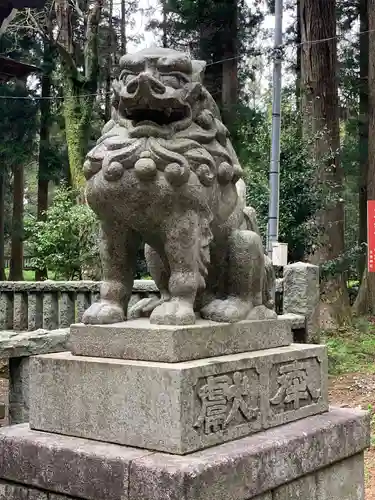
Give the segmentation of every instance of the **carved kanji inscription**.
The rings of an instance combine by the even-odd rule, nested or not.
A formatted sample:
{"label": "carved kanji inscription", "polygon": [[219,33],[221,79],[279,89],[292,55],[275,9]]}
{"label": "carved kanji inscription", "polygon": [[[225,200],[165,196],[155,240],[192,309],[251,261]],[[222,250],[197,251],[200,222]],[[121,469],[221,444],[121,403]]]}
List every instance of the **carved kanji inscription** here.
{"label": "carved kanji inscription", "polygon": [[200,401],[201,407],[199,415],[194,425],[195,429],[202,429],[206,435],[224,430],[228,427],[257,419],[259,412],[259,377],[255,370],[248,370],[244,372],[237,371],[233,373],[208,377],[199,381],[197,385],[197,394]]}

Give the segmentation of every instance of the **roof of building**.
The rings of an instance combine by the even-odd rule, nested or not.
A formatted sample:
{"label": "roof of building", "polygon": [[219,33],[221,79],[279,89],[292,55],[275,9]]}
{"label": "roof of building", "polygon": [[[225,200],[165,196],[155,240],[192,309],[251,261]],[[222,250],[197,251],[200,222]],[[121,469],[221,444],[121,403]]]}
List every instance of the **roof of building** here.
{"label": "roof of building", "polygon": [[[40,71],[40,68],[5,57],[0,56],[0,80],[5,81],[14,77],[19,78],[23,78],[31,73]],[[34,8],[42,8],[46,0],[0,0],[0,28],[7,19],[12,13],[13,9]]]}
{"label": "roof of building", "polygon": [[6,57],[0,56],[0,77],[4,82],[4,79],[8,79],[14,77],[22,79],[29,75],[31,73],[36,72],[40,72],[41,69],[33,65],[28,64],[11,59]]}

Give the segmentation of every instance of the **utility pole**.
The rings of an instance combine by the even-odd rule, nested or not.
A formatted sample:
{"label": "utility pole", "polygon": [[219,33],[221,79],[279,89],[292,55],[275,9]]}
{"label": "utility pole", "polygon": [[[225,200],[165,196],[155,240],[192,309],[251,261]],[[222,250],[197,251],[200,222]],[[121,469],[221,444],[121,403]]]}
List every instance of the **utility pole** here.
{"label": "utility pole", "polygon": [[282,42],[282,30],[283,0],[275,0],[275,28],[273,58],[274,62],[273,77],[273,93],[272,116],[272,130],[271,153],[269,180],[270,191],[269,210],[267,240],[268,254],[272,261],[273,244],[278,243],[279,229],[279,200],[280,154],[281,111],[282,60],[283,53]]}

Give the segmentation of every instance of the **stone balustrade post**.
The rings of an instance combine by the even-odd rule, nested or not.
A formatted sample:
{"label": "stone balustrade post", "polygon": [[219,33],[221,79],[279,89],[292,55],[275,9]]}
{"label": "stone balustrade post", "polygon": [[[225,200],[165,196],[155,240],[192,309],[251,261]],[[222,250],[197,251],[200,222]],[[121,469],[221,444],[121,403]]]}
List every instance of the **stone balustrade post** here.
{"label": "stone balustrade post", "polygon": [[289,265],[284,268],[283,314],[295,314],[302,315],[306,318],[305,329],[300,331],[295,332],[297,342],[308,343],[319,343],[319,309],[320,299],[319,276],[319,267],[308,263],[297,262]]}
{"label": "stone balustrade post", "polygon": [[50,293],[44,293],[43,300],[43,328],[47,330],[53,330],[59,328],[58,300],[58,296],[56,292]]}
{"label": "stone balustrade post", "polygon": [[30,421],[29,420],[29,357],[9,358],[9,425],[20,424]]}
{"label": "stone balustrade post", "polygon": [[13,294],[8,292],[0,292],[0,330],[9,330],[13,329]]}
{"label": "stone balustrade post", "polygon": [[36,330],[42,328],[43,324],[43,299],[41,294],[33,292],[28,294],[28,330],[31,331]]}
{"label": "stone balustrade post", "polygon": [[13,329],[17,331],[23,331],[27,330],[28,326],[28,297],[27,293],[21,293],[15,293],[13,300]]}
{"label": "stone balustrade post", "polygon": [[59,318],[60,324],[59,323],[60,328],[68,328],[71,324],[75,322],[75,302],[73,293],[66,292],[62,292],[59,305],[60,307],[60,314]]}

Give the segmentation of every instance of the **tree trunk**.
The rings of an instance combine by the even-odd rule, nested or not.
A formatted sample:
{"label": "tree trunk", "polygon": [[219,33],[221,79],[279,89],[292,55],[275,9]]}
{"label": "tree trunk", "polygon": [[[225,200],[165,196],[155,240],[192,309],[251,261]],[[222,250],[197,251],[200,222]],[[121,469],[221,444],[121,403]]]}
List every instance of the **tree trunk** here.
{"label": "tree trunk", "polygon": [[[50,177],[50,167],[49,163],[50,151],[50,136],[51,114],[51,92],[52,82],[53,60],[53,52],[48,42],[45,42],[43,60],[42,91],[42,98],[40,102],[40,134],[39,157],[38,182],[38,189],[37,212],[38,220],[45,220],[46,216],[45,214],[48,208],[48,193]],[[36,270],[36,280],[38,281],[48,278],[47,270]]]}
{"label": "tree trunk", "polygon": [[126,26],[126,2],[125,0],[121,0],[121,49],[122,55],[123,55],[127,53],[127,47]]}
{"label": "tree trunk", "polygon": [[55,5],[56,15],[59,32],[57,43],[62,62],[64,98],[64,109],[65,127],[72,184],[73,188],[82,189],[84,178],[82,169],[84,160],[88,147],[91,127],[92,111],[98,86],[99,72],[98,33],[102,10],[103,0],[96,0],[91,6],[85,19],[86,25],[84,56],[84,72],[82,76],[74,57],[73,30],[72,26],[71,7],[68,0],[56,0]]}
{"label": "tree trunk", "polygon": [[296,37],[295,39],[297,48],[296,63],[295,73],[296,79],[296,109],[301,112],[301,82],[302,76],[301,71],[302,73],[301,62],[302,57],[301,34],[301,1],[297,0],[296,5],[297,9],[296,26]]}
{"label": "tree trunk", "polygon": [[20,165],[13,167],[13,205],[12,224],[11,247],[11,254],[9,280],[12,281],[23,281],[23,224],[24,202],[24,167]]}
{"label": "tree trunk", "polygon": [[359,231],[358,240],[363,252],[359,259],[358,265],[359,275],[362,276],[365,270],[366,258],[364,246],[367,240],[367,187],[368,165],[368,136],[369,88],[368,76],[369,66],[369,52],[368,15],[367,4],[368,0],[359,0],[360,28],[361,35],[359,36],[360,50],[360,80],[359,93],[360,101],[359,106],[360,110],[359,127],[359,163],[360,169],[359,192]]}
{"label": "tree trunk", "polygon": [[75,82],[68,76],[66,75],[64,89],[64,107],[65,129],[68,150],[71,184],[74,189],[81,189],[84,184],[84,178],[82,169],[87,151],[90,134],[92,110],[94,99],[92,96],[82,96],[86,90],[76,86]]}
{"label": "tree trunk", "polygon": [[[315,258],[320,264],[337,259],[344,251],[344,208],[342,202],[343,172],[340,164],[339,153],[340,144],[339,133],[339,114],[337,62],[335,0],[301,0],[301,28],[303,48],[304,91],[312,97],[308,100],[312,114],[312,131],[314,139],[314,156],[318,168],[316,181],[318,185],[324,192],[325,205],[315,219],[321,230],[321,236]],[[337,271],[322,281],[322,317],[326,326],[334,326],[350,320],[349,298],[343,274]],[[326,40],[319,43],[308,43],[315,40]]]}
{"label": "tree trunk", "polygon": [[231,17],[225,23],[223,31],[225,47],[224,47],[222,69],[222,104],[223,120],[225,124],[230,130],[234,130],[236,118],[236,110],[238,99],[238,12],[238,2],[231,0],[230,7]]}
{"label": "tree trunk", "polygon": [[5,274],[5,230],[4,226],[5,218],[5,185],[6,181],[5,176],[6,174],[4,165],[0,169],[0,280],[3,281],[6,279]]}
{"label": "tree trunk", "polygon": [[[115,48],[116,44],[113,41],[113,0],[109,0],[109,32],[108,41],[109,51],[107,59],[106,72],[105,95],[105,121],[108,122],[111,117],[111,85],[112,81],[111,76],[114,56],[113,51],[113,47],[115,53]],[[124,0],[121,1],[124,2]]]}
{"label": "tree trunk", "polygon": [[311,135],[313,118],[313,100],[312,89],[309,81],[310,77],[309,70],[309,59],[310,45],[304,42],[310,39],[310,27],[308,24],[308,20],[305,15],[304,4],[305,6],[305,0],[298,0],[298,7],[300,34],[301,39],[300,60],[301,69],[300,80],[300,86],[299,90],[300,94],[300,107],[302,118],[302,134],[306,142],[310,139]]}
{"label": "tree trunk", "polygon": [[163,16],[162,29],[162,44],[163,48],[168,48],[167,26],[167,0],[162,0],[162,12]]}
{"label": "tree trunk", "polygon": [[[368,166],[366,180],[363,173],[362,184],[366,183],[365,187],[368,200],[375,200],[375,32],[375,0],[368,0],[368,28],[369,32],[368,61],[368,84],[369,98],[368,115],[369,119],[368,126]],[[354,305],[354,310],[357,315],[375,314],[375,273],[370,273],[365,269],[359,293],[356,301]],[[360,169],[364,168],[363,164]]]}

